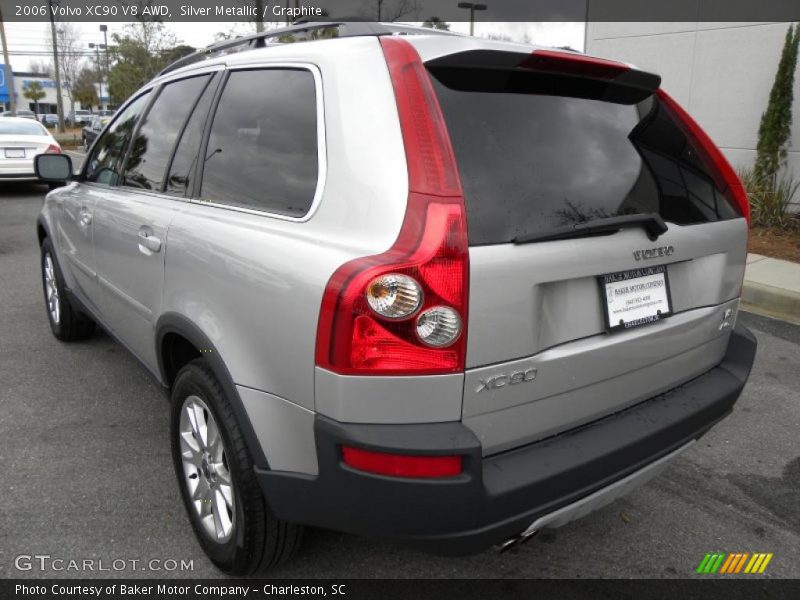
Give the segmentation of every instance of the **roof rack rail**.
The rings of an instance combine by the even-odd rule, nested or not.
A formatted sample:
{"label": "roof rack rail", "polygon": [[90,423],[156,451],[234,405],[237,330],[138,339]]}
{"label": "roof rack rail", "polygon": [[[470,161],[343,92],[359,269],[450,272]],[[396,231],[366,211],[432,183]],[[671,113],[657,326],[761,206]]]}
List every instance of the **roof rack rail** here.
{"label": "roof rack rail", "polygon": [[[335,38],[420,33],[423,28],[386,23],[359,21],[353,16],[351,20],[321,20],[307,21],[303,19],[297,21],[291,26],[260,32],[215,43],[175,61],[162,70],[159,75],[163,75],[188,65],[216,56],[253,49],[267,47],[270,42],[278,44],[282,43],[281,38],[292,37],[294,41],[308,41],[325,38],[325,31],[338,27]],[[449,32],[426,28],[425,33],[436,34],[451,34]]]}

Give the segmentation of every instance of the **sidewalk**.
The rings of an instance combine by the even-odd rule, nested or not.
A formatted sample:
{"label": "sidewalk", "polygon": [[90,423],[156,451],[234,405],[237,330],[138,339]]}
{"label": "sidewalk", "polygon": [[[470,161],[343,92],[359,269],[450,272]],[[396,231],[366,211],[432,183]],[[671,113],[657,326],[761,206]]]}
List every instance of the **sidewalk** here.
{"label": "sidewalk", "polygon": [[758,254],[748,254],[744,283],[741,300],[743,309],[752,312],[776,318],[794,323],[800,324],[800,264],[766,257]]}

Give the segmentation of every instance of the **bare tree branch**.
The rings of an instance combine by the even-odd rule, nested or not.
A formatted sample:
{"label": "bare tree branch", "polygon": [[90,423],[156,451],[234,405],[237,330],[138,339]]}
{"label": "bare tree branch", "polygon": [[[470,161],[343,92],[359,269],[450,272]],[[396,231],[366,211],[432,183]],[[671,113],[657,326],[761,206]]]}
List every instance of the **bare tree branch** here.
{"label": "bare tree branch", "polygon": [[419,4],[419,0],[366,0],[369,7],[365,13],[374,15],[375,20],[386,22],[397,21],[405,17],[412,17],[407,20],[416,20],[420,9]]}
{"label": "bare tree branch", "polygon": [[66,93],[70,101],[70,115],[74,114],[75,104],[74,85],[84,65],[85,60],[82,55],[84,49],[81,45],[80,38],[80,32],[73,22],[57,22],[56,34],[58,51],[58,60],[62,85],[62,88]]}

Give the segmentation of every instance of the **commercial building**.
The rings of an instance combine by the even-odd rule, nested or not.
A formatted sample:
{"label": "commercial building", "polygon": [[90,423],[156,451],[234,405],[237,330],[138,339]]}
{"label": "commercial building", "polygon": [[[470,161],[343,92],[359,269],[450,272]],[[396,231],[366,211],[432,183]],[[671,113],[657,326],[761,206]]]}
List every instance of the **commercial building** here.
{"label": "commercial building", "polygon": [[[593,55],[628,62],[662,75],[664,88],[690,112],[723,151],[735,167],[748,167],[754,164],[760,118],[766,107],[780,58],[789,23],[751,23],[589,22],[586,33],[586,53]],[[794,117],[786,171],[800,178],[800,76],[796,73],[793,111]],[[794,209],[800,208],[797,197]]]}
{"label": "commercial building", "polygon": [[[50,113],[55,114],[57,110],[57,89],[55,81],[48,75],[28,72],[13,72],[17,109],[27,109],[42,113]],[[0,110],[8,110],[10,98],[6,66],[0,63]],[[24,90],[27,84],[32,81],[38,81],[45,96],[36,103],[24,96]],[[84,107],[77,101],[74,106],[74,110],[100,108],[106,108],[110,106],[108,95],[104,85],[101,89],[98,84],[98,96],[102,96],[98,107]],[[66,85],[62,83],[62,97],[64,114],[68,119],[73,109],[66,89]]]}

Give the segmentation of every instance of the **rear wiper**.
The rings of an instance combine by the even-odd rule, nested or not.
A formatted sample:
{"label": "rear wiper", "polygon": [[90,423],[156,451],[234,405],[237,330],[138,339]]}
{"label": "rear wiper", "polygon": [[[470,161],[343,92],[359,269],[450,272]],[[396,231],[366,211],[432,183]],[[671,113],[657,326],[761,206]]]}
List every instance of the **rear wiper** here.
{"label": "rear wiper", "polygon": [[535,242],[568,239],[615,232],[624,228],[639,227],[644,228],[650,240],[654,241],[662,234],[666,232],[668,228],[661,216],[655,213],[628,215],[603,218],[577,224],[515,237],[512,242],[516,244],[523,244]]}

